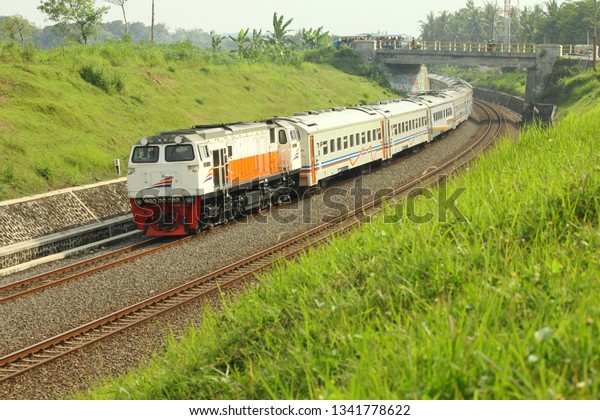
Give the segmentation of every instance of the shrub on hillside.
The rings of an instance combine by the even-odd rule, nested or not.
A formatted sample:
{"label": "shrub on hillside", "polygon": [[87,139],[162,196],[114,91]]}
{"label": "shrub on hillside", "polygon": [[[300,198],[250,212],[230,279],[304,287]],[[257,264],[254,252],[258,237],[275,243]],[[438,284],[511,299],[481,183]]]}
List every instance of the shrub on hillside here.
{"label": "shrub on hillside", "polygon": [[355,51],[347,47],[336,49],[332,47],[327,47],[307,52],[304,57],[306,61],[318,64],[328,64],[337,69],[346,73],[363,77],[371,80],[386,88],[390,88],[390,85],[385,74],[377,64],[370,63],[366,63],[359,57]]}
{"label": "shrub on hillside", "polygon": [[106,93],[110,93],[114,91],[118,92],[122,92],[125,86],[124,82],[121,76],[114,74],[109,74],[104,70],[96,68],[94,65],[88,64],[83,67],[80,71],[80,77],[87,82],[101,89]]}

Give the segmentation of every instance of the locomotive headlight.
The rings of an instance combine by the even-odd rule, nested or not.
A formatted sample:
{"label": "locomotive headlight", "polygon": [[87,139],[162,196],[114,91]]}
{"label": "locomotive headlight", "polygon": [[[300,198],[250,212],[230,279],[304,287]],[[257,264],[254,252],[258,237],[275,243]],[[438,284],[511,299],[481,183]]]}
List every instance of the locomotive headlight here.
{"label": "locomotive headlight", "polygon": [[183,141],[183,137],[179,136],[176,136],[174,140],[176,144],[181,144]]}
{"label": "locomotive headlight", "polygon": [[194,201],[193,200],[191,197],[187,197],[186,199],[185,197],[185,203],[190,204]]}
{"label": "locomotive headlight", "polygon": [[148,144],[148,140],[147,138],[143,138],[140,141],[140,143],[142,146],[146,146]]}
{"label": "locomotive headlight", "polygon": [[136,198],[135,203],[139,206],[143,205],[143,200],[141,199],[137,199]]}

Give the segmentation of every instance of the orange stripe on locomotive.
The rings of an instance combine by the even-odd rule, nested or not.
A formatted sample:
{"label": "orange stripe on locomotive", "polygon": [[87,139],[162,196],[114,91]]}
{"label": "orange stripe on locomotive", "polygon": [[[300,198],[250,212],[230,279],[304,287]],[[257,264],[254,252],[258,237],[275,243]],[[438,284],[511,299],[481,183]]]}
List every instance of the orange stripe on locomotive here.
{"label": "orange stripe on locomotive", "polygon": [[235,180],[240,183],[257,178],[262,178],[279,173],[279,155],[278,151],[266,153],[244,158],[234,159],[229,162],[229,170],[227,176],[227,181],[231,182]]}

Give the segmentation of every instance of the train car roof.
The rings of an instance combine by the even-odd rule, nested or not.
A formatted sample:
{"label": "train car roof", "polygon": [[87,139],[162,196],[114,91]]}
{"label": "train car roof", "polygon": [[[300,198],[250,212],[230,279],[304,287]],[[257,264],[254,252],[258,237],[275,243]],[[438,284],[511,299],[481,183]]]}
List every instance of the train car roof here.
{"label": "train car roof", "polygon": [[366,123],[382,119],[382,114],[377,110],[371,107],[365,106],[355,106],[357,107],[339,108],[331,108],[322,110],[301,112],[297,113],[293,116],[285,117],[277,117],[273,120],[281,120],[293,123],[303,128],[309,133],[313,133],[332,130],[360,123]]}
{"label": "train car roof", "polygon": [[413,97],[409,97],[401,100],[391,100],[379,102],[379,103],[372,106],[377,109],[383,113],[387,116],[391,116],[399,114],[407,114],[411,112],[425,111],[429,108],[424,102],[418,99]]}
{"label": "train car roof", "polygon": [[158,144],[173,143],[179,137],[192,141],[217,139],[225,137],[268,130],[269,126],[264,122],[240,122],[236,123],[203,125],[197,125],[189,129],[185,129],[162,132],[138,141],[139,145],[144,139],[146,144]]}

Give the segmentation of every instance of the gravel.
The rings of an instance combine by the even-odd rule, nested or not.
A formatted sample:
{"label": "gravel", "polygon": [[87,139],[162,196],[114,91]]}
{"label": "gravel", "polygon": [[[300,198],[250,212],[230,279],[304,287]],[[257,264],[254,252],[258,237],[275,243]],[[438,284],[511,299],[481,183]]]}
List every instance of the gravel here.
{"label": "gravel", "polygon": [[[350,209],[354,207],[355,197],[348,191],[358,185],[375,192],[401,184],[420,175],[429,168],[438,166],[449,157],[456,154],[483,128],[471,119],[459,129],[410,157],[383,167],[379,170],[359,178],[337,182],[321,194],[294,204],[277,207],[269,215],[259,215],[206,232],[191,240],[155,254],[139,258],[129,263],[0,305],[0,354],[7,354],[65,331],[201,276],[302,232],[319,223],[323,217],[338,215],[343,207]],[[202,308],[206,303],[217,309],[220,301],[217,296],[185,306],[157,319],[134,328],[5,382],[0,386],[0,399],[56,399],[67,398],[74,392],[81,391],[108,376],[121,374],[146,362],[153,354],[161,352],[169,331],[177,337],[189,325],[200,325]],[[31,276],[41,268],[18,274],[22,277]],[[323,203],[329,200],[335,202],[335,208],[329,208]],[[75,260],[71,258],[60,264],[71,264]],[[235,293],[243,290],[241,286],[234,288]],[[282,219],[293,219],[288,223],[282,223]],[[43,271],[50,270],[45,265]]]}

